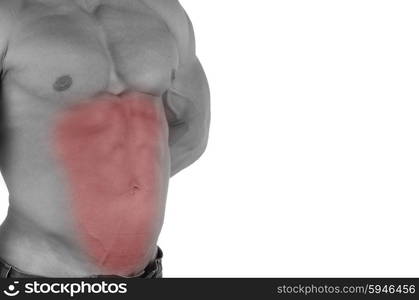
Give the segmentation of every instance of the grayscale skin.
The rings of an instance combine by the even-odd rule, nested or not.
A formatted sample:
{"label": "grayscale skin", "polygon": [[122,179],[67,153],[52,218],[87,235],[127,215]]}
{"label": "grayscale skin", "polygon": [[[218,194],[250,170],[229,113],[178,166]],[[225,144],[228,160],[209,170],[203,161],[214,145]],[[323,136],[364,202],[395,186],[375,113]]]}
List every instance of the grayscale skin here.
{"label": "grayscale skin", "polygon": [[[51,116],[70,99],[86,99],[99,92],[119,95],[127,91],[135,91],[156,97],[164,106],[169,130],[170,176],[174,175],[197,160],[206,149],[210,119],[210,101],[208,84],[200,63],[196,56],[193,28],[178,0],[0,0],[0,63],[1,79],[0,83],[1,123],[1,171],[10,194],[10,204],[7,218],[0,228],[0,258],[28,273],[51,277],[82,277],[97,274],[102,271],[90,261],[75,236],[73,220],[69,214],[69,205],[62,178],[51,156],[50,144],[45,134],[49,129]],[[129,34],[131,43],[118,44],[121,35]],[[102,74],[105,65],[107,72],[106,76],[95,76],[95,72]],[[91,67],[87,71],[83,66],[87,61]],[[93,50],[83,54],[85,47]]]}

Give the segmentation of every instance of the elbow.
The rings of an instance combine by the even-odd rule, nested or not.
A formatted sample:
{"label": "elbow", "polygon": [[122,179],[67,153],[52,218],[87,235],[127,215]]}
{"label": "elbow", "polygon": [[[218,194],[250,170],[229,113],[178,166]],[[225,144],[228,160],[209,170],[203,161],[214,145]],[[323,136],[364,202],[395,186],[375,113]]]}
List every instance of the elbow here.
{"label": "elbow", "polygon": [[191,165],[197,161],[202,157],[206,150],[208,145],[208,137],[200,140],[199,143],[194,143],[194,145],[190,145],[181,152],[183,153],[178,153],[172,156],[171,175],[172,177],[178,173]]}

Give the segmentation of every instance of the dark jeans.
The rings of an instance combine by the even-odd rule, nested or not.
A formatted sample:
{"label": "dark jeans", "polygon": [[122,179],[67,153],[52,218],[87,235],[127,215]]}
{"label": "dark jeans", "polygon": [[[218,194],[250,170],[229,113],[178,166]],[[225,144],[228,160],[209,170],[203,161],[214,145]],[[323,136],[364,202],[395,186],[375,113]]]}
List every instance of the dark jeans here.
{"label": "dark jeans", "polygon": [[[162,250],[158,247],[158,252],[156,258],[146,267],[142,273],[136,276],[128,277],[131,278],[162,278],[163,274],[162,273],[162,260],[163,254]],[[39,276],[32,274],[26,274],[18,269],[7,263],[0,258],[0,278],[43,278],[43,276]],[[108,275],[95,275],[88,278],[123,278],[125,277],[114,275],[116,276]]]}

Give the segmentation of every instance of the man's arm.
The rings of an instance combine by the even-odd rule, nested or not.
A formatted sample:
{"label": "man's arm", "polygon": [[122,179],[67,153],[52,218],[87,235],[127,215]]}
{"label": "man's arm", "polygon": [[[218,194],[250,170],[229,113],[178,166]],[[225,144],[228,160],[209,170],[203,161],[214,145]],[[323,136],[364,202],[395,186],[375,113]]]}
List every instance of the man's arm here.
{"label": "man's arm", "polygon": [[165,21],[172,32],[177,42],[179,51],[179,67],[175,70],[173,82],[171,87],[164,97],[170,133],[171,171],[172,176],[193,163],[202,155],[206,148],[208,139],[210,120],[210,94],[207,80],[204,72],[195,52],[195,40],[192,25],[187,15],[177,0],[146,0],[145,2],[152,8],[156,10]]}
{"label": "man's arm", "polygon": [[[14,0],[0,0],[0,76],[4,70],[4,60],[6,55],[8,42],[10,33],[12,29],[13,23],[15,19],[16,14],[20,6],[21,1],[17,0],[13,1]],[[1,83],[1,76],[0,78],[0,85]]]}
{"label": "man's arm", "polygon": [[4,57],[6,52],[7,42],[7,34],[8,30],[7,29],[9,26],[8,15],[7,10],[4,6],[4,1],[0,0],[0,86],[1,84],[1,76],[3,68]]}

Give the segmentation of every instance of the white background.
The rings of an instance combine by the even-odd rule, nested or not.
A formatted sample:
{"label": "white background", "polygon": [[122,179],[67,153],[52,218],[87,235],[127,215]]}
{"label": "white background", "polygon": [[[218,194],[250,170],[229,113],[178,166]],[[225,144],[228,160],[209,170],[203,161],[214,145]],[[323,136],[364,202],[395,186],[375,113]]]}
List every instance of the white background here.
{"label": "white background", "polygon": [[[159,243],[165,252],[164,265],[165,277],[228,277],[413,276],[419,276],[419,58],[419,1],[353,0],[285,0],[217,0],[209,1],[181,0],[195,27],[198,53],[206,70],[212,90],[212,130],[207,152],[197,163],[171,180],[165,224]],[[2,217],[7,208],[7,191],[3,185],[0,200]]]}

